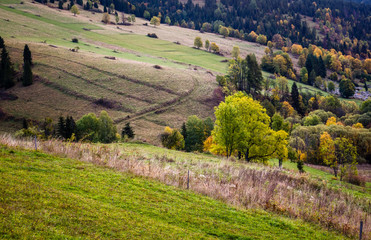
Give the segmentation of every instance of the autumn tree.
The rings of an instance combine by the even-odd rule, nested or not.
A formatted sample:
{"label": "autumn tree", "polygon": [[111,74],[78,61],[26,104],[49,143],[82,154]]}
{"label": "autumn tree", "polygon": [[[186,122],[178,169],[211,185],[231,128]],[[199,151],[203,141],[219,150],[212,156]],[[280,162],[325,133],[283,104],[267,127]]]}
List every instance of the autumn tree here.
{"label": "autumn tree", "polygon": [[104,13],[102,18],[102,22],[104,22],[106,24],[110,23],[110,15],[108,13]]}
{"label": "autumn tree", "polygon": [[161,141],[163,146],[169,149],[178,150],[180,150],[184,148],[184,138],[181,133],[177,129],[173,129],[167,126],[166,128],[165,126],[164,132],[160,135]]}
{"label": "autumn tree", "polygon": [[261,43],[259,44],[265,45],[267,41],[267,37],[264,35],[260,34],[256,39],[256,42]]}
{"label": "autumn tree", "polygon": [[284,131],[279,131],[277,132],[269,128],[269,124],[270,120],[269,116],[265,113],[265,109],[256,101],[241,92],[235,94],[226,98],[225,102],[220,103],[215,112],[216,119],[214,129],[212,133],[215,144],[225,149],[227,157],[239,151],[241,156],[244,155],[246,161],[265,161],[271,157],[277,157],[284,160],[287,156],[286,139],[288,134]]}
{"label": "autumn tree", "polygon": [[282,36],[279,34],[275,34],[272,39],[272,41],[275,45],[276,48],[280,49],[284,46],[284,42]]}
{"label": "autumn tree", "polygon": [[355,167],[357,164],[357,149],[352,143],[349,139],[341,137],[335,139],[335,149],[336,149],[335,153],[337,164],[338,165],[340,165],[340,180],[344,180],[343,179],[347,173],[348,169],[351,167]]}
{"label": "autumn tree", "polygon": [[205,45],[204,45],[206,50],[209,51],[210,49],[210,42],[211,41],[207,40],[205,41]]}
{"label": "autumn tree", "polygon": [[232,53],[231,54],[233,58],[237,59],[239,57],[240,53],[240,48],[237,46],[233,46]]}
{"label": "autumn tree", "polygon": [[301,45],[297,44],[293,44],[291,47],[291,52],[295,55],[301,55],[302,51],[303,51],[303,47]]}
{"label": "autumn tree", "polygon": [[198,49],[202,47],[203,45],[203,43],[201,37],[196,37],[194,40],[194,46],[198,48]]}
{"label": "autumn tree", "polygon": [[159,18],[155,16],[154,15],[150,21],[150,24],[154,26],[155,27],[160,25],[160,18]]}
{"label": "autumn tree", "polygon": [[210,46],[211,51],[213,51],[215,53],[219,53],[220,51],[219,46],[214,42],[212,42]]}
{"label": "autumn tree", "polygon": [[324,132],[320,137],[320,143],[319,150],[324,163],[332,168],[334,172],[335,177],[337,177],[338,171],[338,162],[335,155],[335,144],[331,136],[326,132]]}
{"label": "autumn tree", "polygon": [[219,32],[220,34],[224,36],[224,38],[228,37],[229,35],[229,29],[227,27],[221,26],[220,25]]}
{"label": "autumn tree", "polygon": [[78,15],[80,13],[78,7],[75,5],[73,5],[70,10],[74,15],[75,17],[77,13]]}

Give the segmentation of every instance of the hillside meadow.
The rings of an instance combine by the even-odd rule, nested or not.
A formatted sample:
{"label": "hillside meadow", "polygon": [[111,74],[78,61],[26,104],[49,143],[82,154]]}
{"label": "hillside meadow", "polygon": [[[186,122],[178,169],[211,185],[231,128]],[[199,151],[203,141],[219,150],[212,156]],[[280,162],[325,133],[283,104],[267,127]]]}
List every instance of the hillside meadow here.
{"label": "hillside meadow", "polygon": [[347,238],[334,232],[322,229],[318,225],[303,222],[260,210],[246,210],[238,208],[196,193],[192,190],[184,190],[127,172],[119,172],[102,165],[49,155],[42,152],[26,150],[1,145],[0,149],[1,201],[1,217],[0,232],[5,239],[10,239],[28,236],[34,239],[55,238],[79,238],[90,239],[94,238],[107,239],[113,238],[150,239],[157,238],[168,239],[191,238],[222,239],[238,238],[243,239],[342,239]]}
{"label": "hillside meadow", "polygon": [[[360,188],[355,189],[346,184],[331,181],[326,177],[321,176],[316,169],[307,168],[308,174],[301,174],[296,171],[288,169],[283,170],[276,168],[253,163],[247,164],[242,161],[232,161],[204,154],[182,153],[172,150],[168,150],[145,144],[128,143],[103,145],[99,144],[65,143],[55,140],[38,142],[38,149],[46,153],[71,158],[124,172],[151,179],[183,189],[187,189],[187,181],[188,169],[190,174],[189,189],[194,192],[208,196],[234,206],[240,209],[258,209],[290,217],[296,219],[301,219],[307,222],[320,225],[330,231],[335,230],[348,236],[356,236],[359,232],[359,222],[361,218],[366,223],[363,230],[366,237],[370,234],[369,223],[370,219],[369,206],[371,199],[369,190]],[[0,142],[10,147],[16,146],[28,149],[34,149],[33,141],[17,139],[8,135],[2,135]],[[317,174],[313,174],[313,170],[317,171]]]}

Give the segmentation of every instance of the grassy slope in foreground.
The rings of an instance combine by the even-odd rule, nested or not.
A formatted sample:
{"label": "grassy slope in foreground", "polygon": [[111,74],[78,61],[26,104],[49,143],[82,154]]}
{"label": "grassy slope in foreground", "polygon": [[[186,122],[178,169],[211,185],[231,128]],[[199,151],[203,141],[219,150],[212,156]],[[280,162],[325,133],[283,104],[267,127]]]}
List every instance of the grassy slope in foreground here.
{"label": "grassy slope in foreground", "polygon": [[202,238],[277,239],[340,239],[344,237],[320,229],[316,226],[297,220],[293,220],[261,212],[238,210],[206,197],[131,175],[119,173],[109,169],[69,159],[55,157],[38,152],[11,149],[0,145],[0,235],[5,238],[31,238],[35,239],[46,238],[99,238],[145,238],[149,239],[164,238],[168,239],[191,238],[198,239]]}

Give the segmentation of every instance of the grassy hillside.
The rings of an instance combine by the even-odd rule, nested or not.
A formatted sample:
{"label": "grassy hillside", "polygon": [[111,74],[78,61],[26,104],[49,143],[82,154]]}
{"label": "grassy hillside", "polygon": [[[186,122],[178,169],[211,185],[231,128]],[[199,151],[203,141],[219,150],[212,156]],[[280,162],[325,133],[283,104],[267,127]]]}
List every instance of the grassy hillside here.
{"label": "grassy hillside", "polygon": [[[347,184],[332,180],[328,174],[319,170],[306,167],[307,174],[300,174],[297,170],[281,169],[242,161],[230,160],[205,154],[188,153],[165,149],[145,144],[132,143],[103,145],[97,144],[65,143],[55,140],[38,142],[38,148],[45,152],[71,158],[101,166],[108,167],[123,172],[159,181],[165,184],[174,186],[185,190],[187,186],[187,171],[189,170],[190,179],[189,184],[190,190],[222,201],[240,209],[247,209],[260,210],[304,220],[309,223],[319,224],[328,229],[335,229],[349,236],[356,236],[359,232],[359,222],[361,218],[366,222],[371,221],[369,206],[371,199],[369,185],[365,188],[354,188]],[[0,135],[0,144],[11,146],[24,147],[28,149],[34,149],[34,142],[24,139],[16,139],[7,135]],[[366,224],[364,228],[364,236],[370,236],[371,230],[370,225]]]}
{"label": "grassy hillside", "polygon": [[[142,25],[149,22],[139,18],[132,26],[105,25],[101,23],[102,14],[80,10],[81,14],[75,17],[69,11],[56,9],[57,4],[47,6],[26,0],[22,2],[18,0],[8,0],[0,2],[0,31],[17,70],[22,72],[22,55],[24,44],[28,44],[32,52],[34,65],[33,73],[39,76],[33,85],[27,88],[21,87],[19,83],[8,92],[19,99],[0,101],[0,109],[14,122],[8,122],[0,127],[0,131],[15,130],[20,127],[22,117],[42,122],[45,117],[51,117],[55,122],[60,115],[71,115],[76,119],[89,112],[98,113],[105,109],[114,120],[120,130],[127,120],[131,122],[138,136],[143,140],[159,144],[158,135],[165,126],[180,127],[189,115],[197,115],[202,118],[213,117],[213,108],[220,100],[213,92],[217,87],[214,75],[226,73],[227,64],[224,60],[228,58],[233,45],[239,45],[242,55],[253,52],[259,59],[264,53],[264,47],[257,44],[188,29],[164,25],[157,27]],[[218,44],[226,58],[205,51],[192,48],[195,36],[201,36],[203,40],[207,39]],[[150,38],[144,35],[154,32],[158,35],[159,39]],[[302,90],[317,91],[315,88],[304,85]],[[76,47],[80,48],[78,52],[69,51]],[[79,43],[73,43],[71,38],[77,38]],[[115,60],[106,58],[114,56]],[[159,65],[160,69],[153,67]]]}
{"label": "grassy hillside", "polygon": [[198,239],[202,238],[213,239],[341,239],[345,237],[298,220],[292,220],[261,211],[253,211],[239,210],[222,203],[189,191],[182,190],[143,178],[139,178],[129,174],[119,173],[109,169],[69,159],[56,157],[39,152],[29,151],[10,148],[0,145],[0,152],[0,223],[0,233],[4,239],[22,238],[43,239],[47,238],[80,239],[110,239],[114,238],[129,239]]}

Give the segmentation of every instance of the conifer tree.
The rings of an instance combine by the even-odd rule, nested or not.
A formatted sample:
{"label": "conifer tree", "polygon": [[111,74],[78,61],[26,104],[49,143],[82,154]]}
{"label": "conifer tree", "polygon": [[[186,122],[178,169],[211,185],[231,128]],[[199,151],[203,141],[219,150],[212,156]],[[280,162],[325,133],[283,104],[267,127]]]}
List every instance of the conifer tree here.
{"label": "conifer tree", "polygon": [[65,121],[63,116],[61,116],[59,117],[58,126],[58,130],[57,128],[58,135],[64,138],[66,138],[66,128]]}
{"label": "conifer tree", "polygon": [[299,108],[299,94],[297,86],[295,82],[294,82],[291,89],[291,104],[294,108],[297,112]]}
{"label": "conifer tree", "polygon": [[135,135],[135,134],[131,126],[130,125],[129,121],[127,124],[126,122],[126,124],[122,131],[122,137],[124,137],[126,135],[128,138],[133,139]]}
{"label": "conifer tree", "polygon": [[76,124],[72,116],[68,116],[66,117],[65,130],[65,138],[67,139],[71,138],[72,134],[75,133],[76,133]]}
{"label": "conifer tree", "polygon": [[248,88],[246,89],[248,93],[257,94],[262,90],[263,80],[262,72],[254,54],[248,54],[246,58],[247,65],[248,69],[247,78],[248,84]]}
{"label": "conifer tree", "polygon": [[316,74],[314,68],[310,73],[308,80],[308,84],[311,85],[313,85],[314,81],[315,83]]}
{"label": "conifer tree", "polygon": [[58,8],[63,10],[63,1],[61,0],[59,0],[58,7]]}
{"label": "conifer tree", "polygon": [[327,77],[326,76],[326,67],[324,62],[322,58],[322,56],[320,56],[319,59],[318,64],[319,72],[316,74],[319,75],[323,78]]}
{"label": "conifer tree", "polygon": [[32,64],[33,66],[31,51],[29,49],[28,45],[26,44],[24,48],[23,56],[24,58],[24,62],[25,64],[27,60],[28,61],[32,67]]}
{"label": "conifer tree", "polygon": [[30,86],[33,82],[33,75],[30,62],[29,61],[25,61],[24,66],[24,70],[23,74],[22,81],[23,86]]}
{"label": "conifer tree", "polygon": [[15,85],[14,78],[13,80],[15,71],[14,70],[8,53],[5,46],[4,46],[2,50],[1,56],[0,73],[0,87],[10,88],[11,87]]}
{"label": "conifer tree", "polygon": [[23,127],[21,128],[26,129],[28,128],[28,123],[26,119],[24,117],[23,119],[22,125]]}
{"label": "conifer tree", "polygon": [[4,48],[5,45],[4,42],[3,38],[0,36],[0,48]]}

